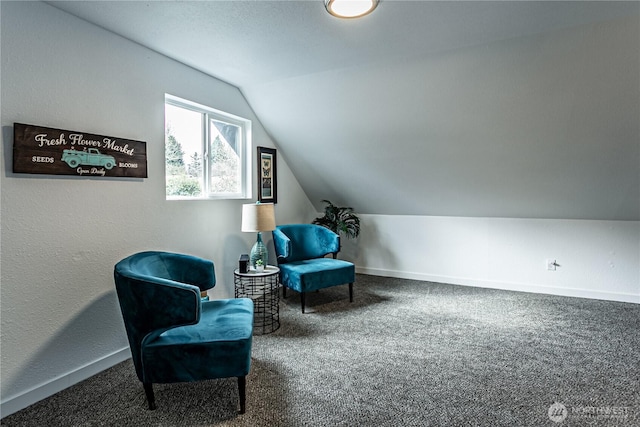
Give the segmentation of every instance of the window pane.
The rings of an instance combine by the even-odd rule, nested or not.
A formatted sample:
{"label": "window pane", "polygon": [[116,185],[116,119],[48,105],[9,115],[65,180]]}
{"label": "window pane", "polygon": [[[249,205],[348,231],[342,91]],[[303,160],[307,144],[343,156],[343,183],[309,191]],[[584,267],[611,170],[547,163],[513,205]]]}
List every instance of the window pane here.
{"label": "window pane", "polygon": [[210,152],[209,175],[210,179],[209,186],[209,191],[213,193],[242,193],[241,146],[241,129],[239,126],[212,119],[209,123]]}
{"label": "window pane", "polygon": [[207,106],[165,94],[165,123],[166,199],[234,199],[251,197],[251,149],[251,121]]}
{"label": "window pane", "polygon": [[179,196],[198,197],[202,195],[203,187],[202,175],[203,143],[202,126],[203,114],[195,111],[169,104],[165,104],[165,123],[166,195],[171,196]]}

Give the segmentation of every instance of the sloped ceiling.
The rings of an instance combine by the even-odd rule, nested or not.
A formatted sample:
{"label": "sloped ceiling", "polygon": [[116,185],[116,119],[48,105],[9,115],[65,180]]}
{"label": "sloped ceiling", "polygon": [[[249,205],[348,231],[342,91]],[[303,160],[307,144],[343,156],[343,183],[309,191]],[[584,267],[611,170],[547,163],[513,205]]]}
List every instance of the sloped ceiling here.
{"label": "sloped ceiling", "polygon": [[339,20],[325,13],[322,0],[310,1],[112,2],[47,2],[52,5],[239,87],[318,210],[323,199],[352,206],[360,213],[381,214],[640,220],[640,2],[447,2],[383,0],[374,13],[360,20]]}

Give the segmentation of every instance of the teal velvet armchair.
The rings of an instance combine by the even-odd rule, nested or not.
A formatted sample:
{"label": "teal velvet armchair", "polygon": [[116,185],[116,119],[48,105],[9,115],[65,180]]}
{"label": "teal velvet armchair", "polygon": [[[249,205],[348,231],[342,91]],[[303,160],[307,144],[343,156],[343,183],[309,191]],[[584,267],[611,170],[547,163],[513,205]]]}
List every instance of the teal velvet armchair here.
{"label": "teal velvet armchair", "polygon": [[188,382],[237,376],[241,414],[245,412],[246,392],[246,377],[250,371],[253,321],[253,302],[247,298],[205,301],[201,300],[201,292],[213,288],[215,284],[214,262],[192,256],[167,252],[149,252],[136,253],[116,263],[114,271],[115,284],[137,376],[143,384],[150,410],[156,409],[152,383]]}
{"label": "teal velvet armchair", "polygon": [[[278,225],[272,233],[280,274],[280,281],[283,286],[283,297],[286,297],[286,288],[292,289],[300,293],[301,308],[303,313],[305,312],[305,293],[312,291],[339,285],[349,284],[349,299],[353,303],[353,284],[355,280],[355,268],[353,263],[336,259],[337,254],[340,250],[340,239],[338,235],[325,227],[311,224]],[[333,258],[326,258],[330,253]]]}

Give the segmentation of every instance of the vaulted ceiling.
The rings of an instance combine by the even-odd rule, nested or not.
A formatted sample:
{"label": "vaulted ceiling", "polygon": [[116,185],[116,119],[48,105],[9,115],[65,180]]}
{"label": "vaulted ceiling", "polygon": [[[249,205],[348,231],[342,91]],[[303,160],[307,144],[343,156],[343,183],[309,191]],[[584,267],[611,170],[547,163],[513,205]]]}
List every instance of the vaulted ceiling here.
{"label": "vaulted ceiling", "polygon": [[360,20],[340,20],[326,13],[322,0],[309,1],[117,1],[46,2],[54,6],[240,88],[312,202],[320,209],[322,198],[353,206],[359,213],[425,215],[640,220],[640,2],[534,2],[382,1],[374,13]]}

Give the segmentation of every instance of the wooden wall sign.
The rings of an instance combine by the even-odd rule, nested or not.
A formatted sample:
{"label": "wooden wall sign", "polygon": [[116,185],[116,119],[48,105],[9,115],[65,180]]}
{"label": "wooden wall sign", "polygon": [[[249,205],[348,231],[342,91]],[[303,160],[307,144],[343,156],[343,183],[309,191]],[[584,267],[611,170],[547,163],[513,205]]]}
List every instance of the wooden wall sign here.
{"label": "wooden wall sign", "polygon": [[114,177],[147,178],[146,142],[123,139],[74,131],[50,128],[18,123],[14,123],[13,166],[13,173],[87,176],[94,177]]}

